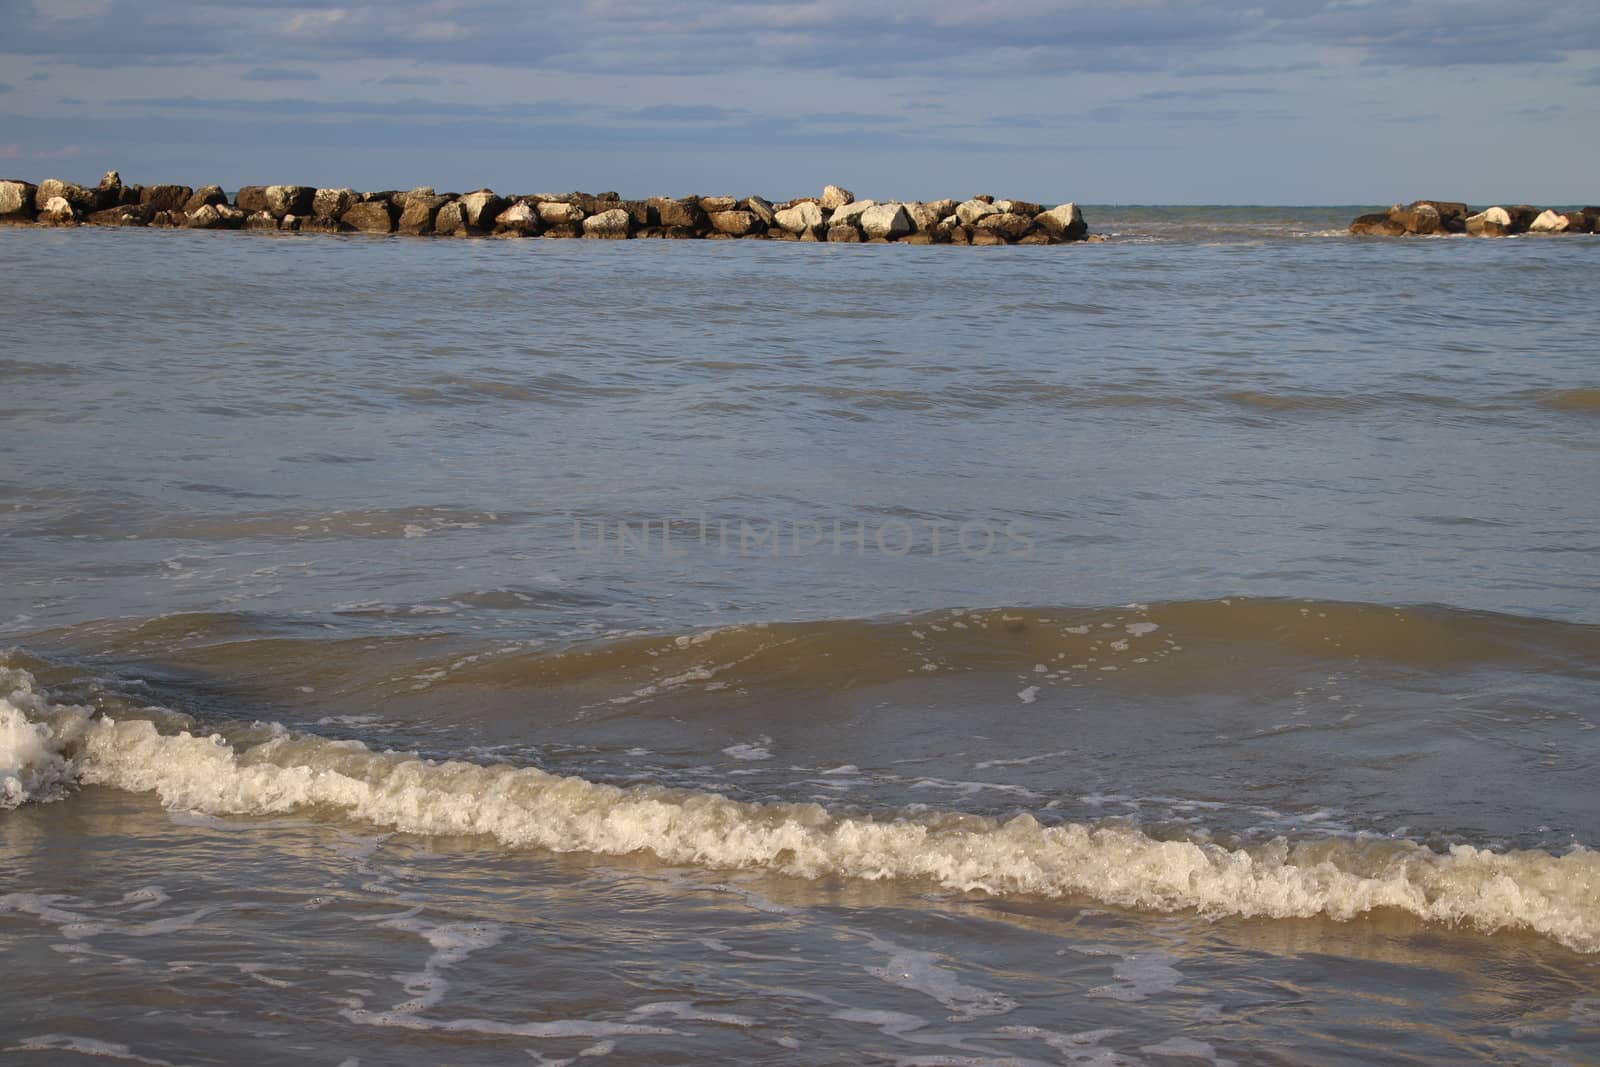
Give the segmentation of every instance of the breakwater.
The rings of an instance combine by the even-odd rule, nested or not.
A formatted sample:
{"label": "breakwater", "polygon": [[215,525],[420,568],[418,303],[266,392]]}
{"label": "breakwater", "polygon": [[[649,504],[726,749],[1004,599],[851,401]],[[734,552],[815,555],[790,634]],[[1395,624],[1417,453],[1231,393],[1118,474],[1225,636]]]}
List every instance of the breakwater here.
{"label": "breakwater", "polygon": [[440,193],[429,187],[373,192],[294,185],[246,186],[230,197],[218,186],[128,185],[112,170],[94,187],[53,179],[36,184],[18,180],[0,181],[0,222],[62,226],[89,225],[457,237],[628,239],[632,238],[741,239],[964,245],[1057,244],[1089,239],[1087,226],[1076,204],[1044,205],[989,196],[912,202],[859,200],[848,190],[830,184],[820,195],[775,203],[758,196],[686,196],[625,200],[613,192],[504,196],[486,188],[464,194]]}
{"label": "breakwater", "polygon": [[1600,207],[1590,206],[1565,212],[1530,205],[1494,206],[1475,211],[1464,203],[1438,200],[1419,200],[1406,205],[1396,204],[1386,211],[1359,216],[1350,224],[1349,233],[1367,236],[1418,236],[1465,235],[1491,237],[1525,234],[1592,234],[1600,230]]}

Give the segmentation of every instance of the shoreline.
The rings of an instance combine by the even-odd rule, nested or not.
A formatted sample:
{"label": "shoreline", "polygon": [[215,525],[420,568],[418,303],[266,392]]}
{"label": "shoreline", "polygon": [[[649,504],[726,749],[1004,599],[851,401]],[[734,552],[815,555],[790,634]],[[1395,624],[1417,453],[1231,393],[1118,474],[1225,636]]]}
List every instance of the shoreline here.
{"label": "shoreline", "polygon": [[442,195],[431,188],[359,192],[353,188],[282,185],[241,187],[231,199],[219,186],[125,185],[117,171],[109,171],[94,188],[52,178],[36,184],[18,179],[0,180],[0,224],[71,227],[88,225],[315,233],[457,237],[627,239],[762,239],[817,242],[982,245],[1055,245],[1092,240],[1080,209],[1070,202],[1054,206],[982,195],[963,200],[891,201],[857,200],[850,191],[830,184],[820,195],[773,203],[760,196],[683,196],[625,200],[615,193],[541,193],[505,196],[488,189]]}

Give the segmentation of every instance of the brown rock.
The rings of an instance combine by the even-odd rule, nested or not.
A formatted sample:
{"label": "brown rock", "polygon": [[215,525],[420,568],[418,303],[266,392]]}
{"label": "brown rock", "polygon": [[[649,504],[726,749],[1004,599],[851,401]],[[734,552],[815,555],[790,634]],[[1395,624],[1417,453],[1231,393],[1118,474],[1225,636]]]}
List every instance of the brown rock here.
{"label": "brown rock", "polygon": [[830,226],[827,230],[827,241],[831,243],[859,243],[863,240],[861,233],[853,224],[841,224]]}
{"label": "brown rock", "polygon": [[156,213],[168,211],[178,211],[187,213],[185,209],[188,202],[194,195],[194,191],[188,186],[164,184],[145,187],[140,194],[140,203]]}
{"label": "brown rock", "polygon": [[228,201],[220,186],[212,184],[195,191],[184,203],[182,209],[186,214],[191,213],[208,204],[213,205],[224,204]]}
{"label": "brown rock", "polygon": [[314,219],[337,220],[362,198],[351,188],[320,188],[313,194],[311,215]]}
{"label": "brown rock", "polygon": [[525,201],[518,201],[497,215],[494,221],[494,231],[496,235],[508,237],[531,237],[538,234],[540,227],[540,220],[532,204]]}
{"label": "brown rock", "polygon": [[1387,216],[1402,227],[1406,233],[1423,236],[1435,234],[1441,230],[1442,224],[1440,212],[1430,203],[1416,202],[1407,207],[1395,206],[1389,209]]}
{"label": "brown rock", "polygon": [[256,186],[245,186],[236,191],[234,202],[234,206],[247,213],[251,213],[268,210],[268,203],[266,195],[266,187]]}
{"label": "brown rock", "polygon": [[488,232],[494,228],[496,219],[509,205],[508,201],[488,189],[479,189],[460,198],[463,215],[464,224],[473,231]]}
{"label": "brown rock", "polygon": [[705,215],[695,196],[676,199],[660,197],[651,198],[648,202],[656,217],[653,223],[667,228],[694,229],[706,225]]}
{"label": "brown rock", "polygon": [[991,233],[1000,235],[1009,242],[1017,240],[1034,228],[1034,221],[1033,217],[1007,212],[984,216],[976,222],[977,233]]}
{"label": "brown rock", "polygon": [[434,232],[441,236],[467,236],[469,232],[464,205],[458,200],[451,200],[440,207],[434,220]]}
{"label": "brown rock", "polygon": [[435,229],[435,220],[440,210],[449,202],[446,197],[435,195],[425,195],[418,192],[407,193],[405,206],[399,218],[396,228],[399,233],[418,236],[432,234]]}
{"label": "brown rock", "polygon": [[85,221],[93,225],[112,226],[148,226],[154,214],[148,207],[140,205],[123,206],[119,205],[91,213]]}
{"label": "brown rock", "polygon": [[715,231],[737,237],[760,233],[766,228],[761,219],[751,212],[735,210],[714,211],[708,214],[711,225]]}
{"label": "brown rock", "polygon": [[979,230],[972,234],[971,244],[975,246],[987,246],[1006,245],[1012,243],[1001,234],[993,231]]}
{"label": "brown rock", "polygon": [[273,185],[265,189],[266,210],[276,218],[281,219],[287,215],[293,214],[298,216],[311,214],[316,190],[311,187],[292,185]]}
{"label": "brown rock", "polygon": [[736,210],[738,206],[738,199],[730,196],[699,197],[699,206],[708,216],[717,213]]}
{"label": "brown rock", "polygon": [[1376,236],[1402,236],[1407,232],[1404,224],[1392,218],[1388,212],[1362,215],[1351,222],[1349,232],[1353,235]]}
{"label": "brown rock", "polygon": [[341,221],[355,231],[370,233],[389,234],[395,230],[395,213],[392,204],[386,200],[370,200],[354,205],[340,217]]}
{"label": "brown rock", "polygon": [[35,206],[39,213],[43,214],[49,201],[54,198],[61,198],[67,202],[75,216],[80,217],[103,206],[99,203],[97,193],[80,185],[55,179],[48,179],[39,184],[35,193]]}
{"label": "brown rock", "polygon": [[755,215],[762,223],[764,227],[770,228],[775,220],[775,209],[770,202],[759,196],[751,196],[739,202],[739,210],[747,211]]}
{"label": "brown rock", "polygon": [[[252,212],[246,219],[243,227],[248,230],[261,231],[277,231],[280,227],[280,221],[267,211]],[[198,211],[190,214],[197,215]]]}

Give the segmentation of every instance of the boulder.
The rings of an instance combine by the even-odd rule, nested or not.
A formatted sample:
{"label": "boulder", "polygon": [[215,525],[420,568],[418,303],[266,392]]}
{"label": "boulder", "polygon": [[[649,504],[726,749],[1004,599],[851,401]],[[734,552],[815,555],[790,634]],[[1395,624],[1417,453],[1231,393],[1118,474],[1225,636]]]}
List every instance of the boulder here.
{"label": "boulder", "polygon": [[648,201],[632,200],[618,202],[617,209],[626,211],[629,215],[636,230],[648,227],[651,223],[651,209]]}
{"label": "boulder", "polygon": [[871,200],[853,201],[835,210],[829,218],[829,226],[848,225],[858,229],[860,225],[859,220],[863,213],[876,205],[876,201]]}
{"label": "boulder", "polygon": [[1591,233],[1600,232],[1600,206],[1584,206],[1580,212],[1586,221],[1585,229]]}
{"label": "boulder", "polygon": [[775,212],[774,219],[777,226],[792,234],[803,235],[807,233],[818,234],[824,230],[824,212],[816,202],[804,201]]}
{"label": "boulder", "polygon": [[988,215],[1001,213],[993,204],[978,198],[972,198],[958,205],[955,212],[960,222],[969,227],[974,226],[978,220]]}
{"label": "boulder", "polygon": [[280,231],[289,232],[299,232],[302,230],[304,221],[306,221],[306,217],[292,214],[286,214],[279,222],[278,227]]}
{"label": "boulder", "polygon": [[912,232],[915,227],[904,206],[900,204],[885,204],[873,206],[860,214],[860,228],[870,238],[894,239]]}
{"label": "boulder", "polygon": [[248,230],[265,231],[277,231],[280,227],[280,221],[267,211],[258,211],[249,214],[244,223],[244,228]]}
{"label": "boulder", "polygon": [[924,203],[919,201],[905,205],[907,213],[911,220],[917,232],[930,233],[937,229],[938,224],[948,211],[942,214],[934,204]]}
{"label": "boulder", "polygon": [[715,213],[737,210],[739,202],[736,198],[729,196],[711,196],[698,198],[700,207],[708,216]]}
{"label": "boulder", "polygon": [[187,222],[187,216],[180,210],[163,210],[154,213],[149,224],[154,227],[181,227]]}
{"label": "boulder", "polygon": [[1047,245],[1059,243],[1057,239],[1039,230],[1034,230],[1013,242],[1019,245]]}
{"label": "boulder", "polygon": [[145,187],[140,193],[140,203],[150,208],[153,212],[174,211],[184,212],[187,204],[195,193],[189,186],[164,184]]}
{"label": "boulder", "polygon": [[947,198],[928,202],[925,205],[940,219],[953,215],[958,207],[958,202],[952,199]]}
{"label": "boulder", "polygon": [[535,208],[542,222],[548,226],[574,225],[582,221],[584,214],[582,207],[563,201],[540,201],[536,203]]}
{"label": "boulder", "polygon": [[122,203],[124,188],[120,174],[115,170],[108,170],[102,177],[95,191],[96,206],[98,210],[102,210],[118,206]]}
{"label": "boulder", "polygon": [[1388,216],[1402,227],[1405,233],[1424,236],[1436,234],[1442,229],[1442,221],[1440,213],[1432,204],[1418,201],[1406,207],[1396,205],[1388,210]]}
{"label": "boulder", "polygon": [[1028,233],[1035,226],[1033,217],[1007,212],[998,212],[983,216],[976,223],[977,233],[991,233],[1000,235],[1010,242],[1016,241]]}
{"label": "boulder", "polygon": [[487,232],[494,228],[496,219],[509,205],[508,201],[487,189],[481,189],[467,194],[460,199],[465,225],[476,231]]}
{"label": "boulder", "polygon": [[626,239],[630,234],[633,224],[633,217],[626,209],[612,208],[586,218],[582,223],[583,234],[586,238],[603,239]]}
{"label": "boulder", "polygon": [[76,213],[71,203],[64,196],[53,196],[43,200],[39,208],[37,218],[40,223],[56,225],[67,225],[76,221]]}
{"label": "boulder", "polygon": [[970,243],[975,246],[992,246],[1007,245],[1011,243],[1006,237],[996,232],[980,230],[973,232]]}
{"label": "boulder", "polygon": [[690,197],[676,199],[658,197],[652,198],[647,202],[656,216],[656,224],[668,228],[691,229],[706,225],[705,217],[696,197]]}
{"label": "boulder", "polygon": [[312,198],[311,214],[314,219],[335,220],[339,219],[360,201],[358,194],[351,188],[318,188]]}
{"label": "boulder", "polygon": [[321,217],[314,216],[300,220],[300,231],[308,233],[339,233],[347,231],[351,228],[335,217]]}
{"label": "boulder", "polygon": [[960,223],[957,217],[953,214],[941,221],[936,232],[948,243],[965,245],[970,243],[970,231]]}
{"label": "boulder", "polygon": [[236,208],[225,205],[205,205],[195,212],[187,215],[184,224],[187,228],[200,229],[237,229],[244,225],[249,216],[257,213],[248,213]]}
{"label": "boulder", "polygon": [[765,226],[761,219],[752,212],[736,210],[728,210],[708,213],[711,225],[716,232],[735,237],[739,237],[764,232]]}
{"label": "boulder", "polygon": [[386,234],[394,232],[395,213],[392,204],[385,200],[372,200],[353,205],[340,217],[340,221],[358,232]]}
{"label": "boulder", "polygon": [[1412,209],[1425,205],[1430,206],[1436,210],[1440,217],[1440,231],[1450,233],[1463,233],[1465,229],[1465,220],[1469,213],[1466,203],[1435,200],[1419,200],[1410,205]]}
{"label": "boulder", "polygon": [[772,204],[761,196],[751,196],[739,202],[738,209],[752,213],[762,222],[764,227],[770,227],[775,221],[775,210]]}
{"label": "boulder", "polygon": [[833,211],[852,203],[855,198],[853,192],[836,185],[829,185],[824,188],[820,201],[821,208],[825,211]]}
{"label": "boulder", "polygon": [[37,213],[35,198],[37,187],[30,183],[18,180],[0,180],[0,221],[12,222],[33,220]]}
{"label": "boulder", "polygon": [[1465,227],[1467,233],[1476,236],[1492,237],[1509,235],[1514,232],[1514,221],[1509,211],[1502,207],[1496,206],[1466,218]]}
{"label": "boulder", "polygon": [[433,197],[437,195],[435,187],[419,186],[407,191],[394,193],[390,197],[391,202],[395,204],[397,210],[403,212],[412,197]]}
{"label": "boulder", "polygon": [[494,231],[497,235],[513,237],[530,237],[538,234],[540,227],[540,220],[532,205],[527,202],[520,201],[511,205],[494,218]]}
{"label": "boulder", "polygon": [[1043,210],[1042,206],[1036,203],[1017,200],[997,200],[993,205],[1002,212],[1025,215],[1031,218]]}
{"label": "boulder", "polygon": [[201,206],[223,204],[227,202],[226,196],[219,186],[213,184],[198,189],[182,204],[182,210],[187,214],[198,210]]}
{"label": "boulder", "polygon": [[434,220],[434,233],[443,236],[467,236],[469,232],[464,205],[458,200],[451,200],[440,207]]}
{"label": "boulder", "polygon": [[311,187],[292,185],[273,185],[265,189],[266,210],[276,218],[280,219],[289,214],[300,215],[312,214],[314,198],[316,190]]}
{"label": "boulder", "polygon": [[899,239],[900,243],[910,245],[931,245],[938,243],[934,234],[930,232],[920,231],[911,233]]}
{"label": "boulder", "polygon": [[1352,235],[1375,236],[1402,236],[1407,232],[1404,223],[1393,218],[1388,212],[1365,214],[1358,217],[1350,224],[1349,231]]}
{"label": "boulder", "polygon": [[44,214],[46,206],[51,199],[58,198],[65,199],[76,215],[80,216],[101,208],[96,192],[79,185],[62,181],[58,179],[48,179],[39,184],[35,193],[35,205],[40,214]]}
{"label": "boulder", "polygon": [[1569,220],[1568,233],[1581,233],[1585,234],[1595,232],[1592,218],[1581,211],[1564,212],[1564,216]]}
{"label": "boulder", "polygon": [[1087,225],[1080,210],[1075,203],[1068,202],[1046,211],[1039,212],[1032,221],[1042,231],[1052,237],[1064,241],[1082,240],[1088,235]]}
{"label": "boulder", "polygon": [[1564,215],[1551,210],[1545,210],[1534,219],[1529,225],[1529,232],[1554,234],[1566,232],[1571,226],[1571,220]]}
{"label": "boulder", "polygon": [[237,190],[234,200],[234,206],[247,213],[269,210],[266,196],[266,187],[256,186],[245,186]]}
{"label": "boulder", "polygon": [[846,223],[835,225],[830,225],[827,231],[827,241],[831,243],[858,243],[862,241],[861,233],[854,224]]}
{"label": "boulder", "polygon": [[112,226],[148,226],[155,212],[143,205],[119,205],[91,213],[85,221],[93,225]]}
{"label": "boulder", "polygon": [[441,208],[450,201],[446,197],[435,195],[426,195],[415,190],[406,195],[405,205],[399,218],[396,228],[399,233],[418,236],[432,234],[435,229],[435,220]]}

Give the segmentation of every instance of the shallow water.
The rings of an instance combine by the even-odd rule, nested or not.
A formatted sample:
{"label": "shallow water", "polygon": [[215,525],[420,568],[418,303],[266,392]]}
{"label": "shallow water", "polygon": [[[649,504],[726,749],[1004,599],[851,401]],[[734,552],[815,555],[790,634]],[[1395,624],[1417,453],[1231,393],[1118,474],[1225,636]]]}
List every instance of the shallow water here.
{"label": "shallow water", "polygon": [[0,1048],[27,1061],[485,1063],[611,1058],[618,1062],[1184,1063],[1593,1062],[1600,1032],[1600,791],[1593,774],[1600,707],[1600,379],[1577,300],[1600,255],[1600,238],[1362,241],[1338,235],[1356,209],[1097,209],[1088,218],[1109,242],[1060,249],[842,248],[750,242],[407,241],[135,231],[0,230],[0,261],[27,284],[0,307],[0,630]]}

